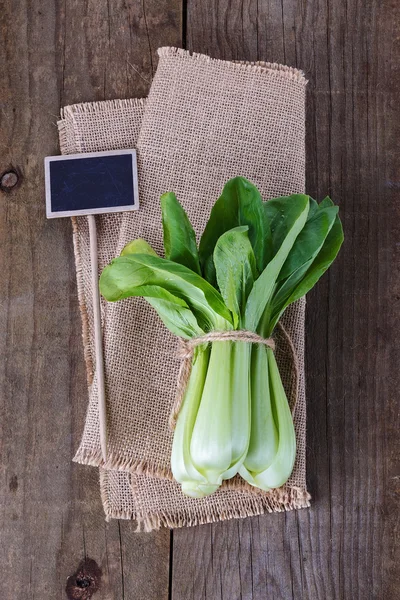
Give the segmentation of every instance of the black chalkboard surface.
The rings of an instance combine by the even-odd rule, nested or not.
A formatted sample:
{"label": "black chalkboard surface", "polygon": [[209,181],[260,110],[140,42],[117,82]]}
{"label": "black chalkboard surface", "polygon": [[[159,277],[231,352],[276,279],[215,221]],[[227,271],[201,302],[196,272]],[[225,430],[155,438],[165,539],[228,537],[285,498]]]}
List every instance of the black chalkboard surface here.
{"label": "black chalkboard surface", "polygon": [[136,150],[121,150],[116,151],[89,153],[73,155],[49,157],[45,157],[46,203],[46,212],[48,218],[108,213],[135,210],[139,207],[137,180]]}

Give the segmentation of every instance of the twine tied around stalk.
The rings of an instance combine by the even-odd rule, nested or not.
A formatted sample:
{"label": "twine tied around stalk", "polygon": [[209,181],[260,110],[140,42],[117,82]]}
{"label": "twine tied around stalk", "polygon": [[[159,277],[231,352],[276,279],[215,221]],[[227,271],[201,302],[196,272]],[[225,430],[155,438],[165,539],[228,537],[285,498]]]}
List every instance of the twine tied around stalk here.
{"label": "twine tied around stalk", "polygon": [[197,346],[210,342],[221,341],[245,342],[255,344],[261,344],[275,350],[275,341],[271,338],[264,338],[256,333],[251,331],[243,330],[232,330],[230,331],[212,331],[202,336],[194,337],[187,340],[183,338],[179,337],[179,345],[177,353],[177,357],[181,360],[177,381],[177,392],[174,404],[170,413],[169,423],[171,430],[174,430],[181,407],[184,395],[190,376],[194,351]]}

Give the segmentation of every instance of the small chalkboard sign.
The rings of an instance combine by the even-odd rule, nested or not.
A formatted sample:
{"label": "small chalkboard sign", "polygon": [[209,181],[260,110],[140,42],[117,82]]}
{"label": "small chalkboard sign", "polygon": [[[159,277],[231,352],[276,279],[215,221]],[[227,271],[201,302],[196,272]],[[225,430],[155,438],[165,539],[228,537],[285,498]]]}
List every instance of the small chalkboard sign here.
{"label": "small chalkboard sign", "polygon": [[139,209],[136,155],[136,150],[119,150],[112,151],[45,157],[46,211],[48,218],[52,218],[127,211]]}
{"label": "small chalkboard sign", "polygon": [[136,150],[118,150],[112,151],[45,157],[46,213],[48,218],[80,216],[87,216],[89,228],[93,305],[96,363],[100,432],[100,441],[104,465],[107,461],[107,419],[101,322],[101,310],[98,280],[98,266],[97,237],[95,215],[137,210],[139,205]]}

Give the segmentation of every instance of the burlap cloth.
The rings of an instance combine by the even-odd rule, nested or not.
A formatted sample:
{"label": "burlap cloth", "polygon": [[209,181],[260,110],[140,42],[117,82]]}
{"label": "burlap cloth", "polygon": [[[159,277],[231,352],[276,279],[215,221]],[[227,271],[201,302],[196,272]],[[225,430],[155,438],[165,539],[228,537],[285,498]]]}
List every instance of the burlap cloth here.
{"label": "burlap cloth", "polygon": [[[147,100],[117,100],[64,107],[59,125],[60,148],[63,154],[127,148],[138,148],[140,208],[138,212],[98,217],[99,271],[133,238],[144,237],[158,252],[162,253],[162,234],[159,195],[172,189],[181,201],[197,233],[202,232],[212,206],[228,178],[239,175],[246,176],[258,186],[264,199],[304,191],[305,81],[301,71],[274,64],[250,64],[226,62],[172,48],[161,48],[159,52],[159,64]],[[228,482],[216,493],[206,499],[191,499],[183,496],[178,485],[171,480],[170,461],[172,434],[168,426],[168,418],[174,398],[179,364],[175,357],[176,341],[160,322],[150,306],[140,299],[131,299],[115,304],[102,303],[108,421],[108,461],[103,463],[100,446],[93,326],[88,225],[85,217],[73,220],[77,280],[89,390],[89,405],[82,439],[74,461],[100,467],[101,494],[107,518],[134,518],[146,531],[166,525],[176,527],[309,506],[305,477],[305,443],[306,413],[304,371],[304,299],[289,307],[282,320],[297,353],[299,370],[299,379],[294,378],[291,352],[283,337],[277,337],[277,357],[286,391],[292,406],[297,442],[297,456],[292,476],[283,488],[266,493],[250,487],[238,477]]]}

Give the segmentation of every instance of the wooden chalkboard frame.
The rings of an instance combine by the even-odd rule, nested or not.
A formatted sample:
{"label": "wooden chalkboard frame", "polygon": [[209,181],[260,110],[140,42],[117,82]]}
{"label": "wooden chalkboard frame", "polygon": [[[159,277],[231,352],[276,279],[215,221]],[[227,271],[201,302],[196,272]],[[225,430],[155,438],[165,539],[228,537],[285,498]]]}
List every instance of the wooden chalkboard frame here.
{"label": "wooden chalkboard frame", "polygon": [[[44,158],[45,172],[46,213],[47,218],[54,218],[93,215],[114,213],[132,211],[139,209],[139,199],[136,150],[132,149],[122,149],[124,150],[105,151],[84,153],[56,156],[48,156]],[[133,205],[126,205],[110,207],[87,208],[80,210],[54,211],[52,208],[51,191],[51,179],[50,166],[52,162],[103,157],[117,156],[115,155],[130,155],[132,159],[132,193],[134,201]]]}

